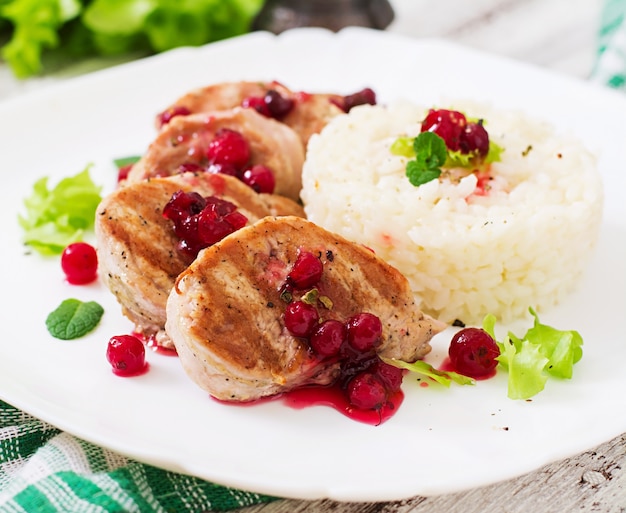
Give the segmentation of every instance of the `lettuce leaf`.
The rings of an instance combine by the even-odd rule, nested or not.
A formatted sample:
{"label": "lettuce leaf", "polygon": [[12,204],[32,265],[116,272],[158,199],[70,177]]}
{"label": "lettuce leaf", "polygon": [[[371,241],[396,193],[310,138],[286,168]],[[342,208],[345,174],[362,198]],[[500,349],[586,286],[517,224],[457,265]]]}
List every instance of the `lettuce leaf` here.
{"label": "lettuce leaf", "polygon": [[78,16],[82,7],[80,1],[76,0],[14,0],[0,6],[0,16],[10,22],[14,28],[9,41],[2,48],[2,57],[6,60],[16,77],[25,78],[40,72],[42,68],[41,55],[45,48],[54,48],[60,44],[59,33],[61,27],[70,20]]}
{"label": "lettuce leaf", "polygon": [[[501,354],[498,358],[499,363],[508,373],[508,397],[512,399],[529,399],[544,389],[549,377],[565,379],[571,379],[573,375],[573,367],[582,357],[583,353],[582,348],[583,340],[579,332],[562,330],[540,323],[537,313],[530,307],[529,311],[534,318],[534,325],[521,338],[510,332],[503,342],[497,341]],[[495,340],[495,319],[494,315],[487,315],[483,322],[483,327]]]}
{"label": "lettuce leaf", "polygon": [[48,186],[48,177],[43,177],[35,182],[31,195],[24,199],[25,215],[18,214],[18,221],[24,232],[23,242],[42,254],[47,255],[60,254],[69,243],[81,240],[84,232],[93,227],[96,208],[101,200],[101,188],[94,183],[89,175],[90,166],[87,166],[83,171],[72,177],[64,178],[52,190]]}
{"label": "lettuce leaf", "polygon": [[475,385],[475,379],[450,371],[443,371],[436,369],[431,365],[421,360],[411,363],[398,360],[381,357],[384,362],[397,367],[408,370],[412,372],[420,374],[432,379],[446,387],[450,387],[451,383],[454,382],[460,385]]}
{"label": "lettuce leaf", "polygon": [[16,77],[25,78],[40,73],[43,68],[43,57],[52,50],[57,61],[73,61],[78,54],[82,57],[103,55],[107,56],[125,54],[136,56],[163,51],[182,46],[196,46],[245,33],[250,29],[254,17],[262,7],[264,0],[0,0],[0,27],[3,31],[0,41],[8,40],[1,49],[2,56],[8,63]]}

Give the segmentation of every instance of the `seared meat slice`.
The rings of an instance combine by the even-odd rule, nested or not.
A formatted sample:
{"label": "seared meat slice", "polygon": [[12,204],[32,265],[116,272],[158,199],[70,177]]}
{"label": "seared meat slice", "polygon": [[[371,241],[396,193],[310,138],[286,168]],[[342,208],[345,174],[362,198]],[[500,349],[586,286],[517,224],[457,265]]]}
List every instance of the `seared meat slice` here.
{"label": "seared meat slice", "polygon": [[322,276],[316,288],[321,297],[329,298],[332,304],[318,305],[321,320],[334,319],[343,321],[360,312],[369,312],[379,317],[383,326],[382,341],[377,350],[381,356],[412,362],[430,352],[429,340],[446,326],[421,312],[416,305],[407,280],[396,270],[363,246],[349,241],[301,218],[289,216],[278,218],[267,217],[228,236],[204,251],[178,278],[168,300],[166,330],[177,350],[183,367],[192,380],[216,398],[232,401],[246,401],[283,392],[304,385],[333,383],[341,366],[336,358],[322,359],[315,356],[305,340],[291,335],[284,325],[286,302],[283,285],[299,253],[305,251],[317,255],[323,264]]}
{"label": "seared meat slice", "polygon": [[271,195],[258,194],[237,179],[226,175],[203,173],[186,173],[164,178],[155,178],[121,187],[103,199],[97,210],[95,225],[100,272],[102,279],[121,305],[123,314],[135,324],[137,331],[149,337],[155,335],[161,345],[171,347],[164,334],[166,300],[176,278],[190,263],[187,257],[177,249],[178,239],[174,232],[172,221],[163,217],[163,208],[177,191],[194,191],[203,196],[216,196],[235,204],[250,224],[267,215],[304,215],[302,208],[287,198],[281,198],[280,202],[274,202]]}
{"label": "seared meat slice", "polygon": [[136,182],[150,177],[167,176],[190,170],[190,166],[197,168],[206,168],[209,164],[206,153],[210,143],[221,128],[240,132],[250,145],[250,165],[261,164],[268,167],[273,171],[276,183],[274,193],[297,200],[301,187],[301,173],[304,160],[304,148],[296,133],[286,125],[261,115],[252,109],[238,108],[234,109],[174,117],[158,134],[139,161],[133,166],[128,176],[127,182]]}
{"label": "seared meat slice", "polygon": [[294,129],[300,137],[305,148],[311,135],[318,132],[334,117],[343,113],[343,97],[336,94],[329,94],[294,92],[277,81],[267,82],[258,82],[242,81],[240,82],[227,82],[214,84],[193,90],[178,99],[156,118],[156,125],[160,128],[163,124],[164,119],[176,112],[194,113],[228,109],[247,105],[263,99],[269,93],[278,93],[282,99],[293,102],[293,108],[285,115],[279,115],[277,119]]}

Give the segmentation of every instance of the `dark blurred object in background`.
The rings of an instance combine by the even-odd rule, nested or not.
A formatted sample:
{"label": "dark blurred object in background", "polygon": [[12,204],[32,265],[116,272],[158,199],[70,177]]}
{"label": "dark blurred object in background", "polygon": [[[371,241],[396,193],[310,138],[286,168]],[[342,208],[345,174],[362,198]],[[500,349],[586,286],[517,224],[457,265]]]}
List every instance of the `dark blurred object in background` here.
{"label": "dark blurred object in background", "polygon": [[388,0],[267,0],[252,24],[252,30],[266,30],[277,34],[291,28],[312,26],[317,27],[323,27],[335,31],[348,26],[359,26],[384,30],[394,18],[394,12]]}

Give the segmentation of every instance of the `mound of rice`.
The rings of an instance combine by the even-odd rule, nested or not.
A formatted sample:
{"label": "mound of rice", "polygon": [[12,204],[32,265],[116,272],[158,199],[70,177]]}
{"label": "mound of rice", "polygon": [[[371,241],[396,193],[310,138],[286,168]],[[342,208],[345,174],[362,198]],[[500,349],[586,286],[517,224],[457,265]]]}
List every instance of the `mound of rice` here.
{"label": "mound of rice", "polygon": [[490,312],[505,322],[525,316],[530,306],[540,312],[556,304],[571,292],[589,261],[600,228],[603,200],[602,186],[594,157],[575,139],[558,134],[549,124],[529,119],[519,112],[503,112],[486,105],[452,106],[470,117],[483,119],[491,139],[504,148],[500,162],[492,164],[490,190],[485,196],[475,194],[477,179],[473,173],[456,183],[441,178],[415,188],[404,175],[407,158],[390,154],[390,145],[401,135],[417,136],[427,109],[410,103],[401,102],[388,106],[362,106],[334,119],[321,133],[311,139],[304,168],[302,197],[307,215],[310,220],[349,239],[363,243],[401,271],[407,277],[422,308],[428,313],[446,322],[460,321],[476,325]]}

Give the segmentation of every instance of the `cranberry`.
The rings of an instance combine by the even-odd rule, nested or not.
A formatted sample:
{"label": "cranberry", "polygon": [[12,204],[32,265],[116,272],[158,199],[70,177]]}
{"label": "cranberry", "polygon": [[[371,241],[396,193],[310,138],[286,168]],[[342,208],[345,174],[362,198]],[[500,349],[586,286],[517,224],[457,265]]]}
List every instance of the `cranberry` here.
{"label": "cranberry", "polygon": [[205,170],[204,169],[200,164],[192,162],[186,162],[179,165],[178,170],[179,173],[192,172],[196,173],[198,172],[202,172]]}
{"label": "cranberry", "polygon": [[465,115],[459,112],[443,109],[431,109],[422,123],[421,128],[422,132],[428,131],[433,132],[440,136],[444,141],[449,149],[453,151],[459,151],[461,135],[465,129],[467,122]]}
{"label": "cranberry", "polygon": [[265,101],[264,97],[258,96],[254,96],[243,99],[241,106],[245,108],[251,108],[257,111],[258,113],[267,117],[271,117],[271,113]]}
{"label": "cranberry", "polygon": [[371,372],[378,377],[389,392],[395,392],[400,390],[404,374],[402,369],[386,363],[379,359],[371,368]]}
{"label": "cranberry", "polygon": [[133,335],[120,335],[111,337],[108,343],[106,353],[106,358],[111,365],[114,373],[121,376],[130,376],[139,374],[146,369],[145,354],[145,348],[143,342]]}
{"label": "cranberry", "polygon": [[304,251],[299,253],[292,269],[287,278],[287,282],[295,288],[302,290],[313,286],[318,283],[321,278],[323,271],[323,265],[319,258],[312,253]]}
{"label": "cranberry", "polygon": [[309,343],[314,352],[321,356],[331,356],[335,355],[340,351],[341,347],[346,339],[347,334],[345,324],[337,320],[329,319],[318,325],[310,337]]}
{"label": "cranberry", "polygon": [[247,224],[247,218],[239,212],[234,204],[214,196],[204,198],[196,192],[177,191],[163,209],[163,216],[173,221],[175,234],[179,237],[179,249],[190,257],[195,258],[200,250],[214,244]]}
{"label": "cranberry", "polygon": [[387,392],[379,379],[370,372],[365,371],[357,375],[349,381],[347,388],[349,403],[358,408],[365,409],[380,409],[386,401],[387,396]]}
{"label": "cranberry", "polygon": [[284,96],[275,90],[269,90],[263,97],[259,96],[254,96],[243,99],[242,106],[248,108],[252,108],[264,116],[276,119],[280,119],[287,115],[294,107],[294,103],[293,99]]}
{"label": "cranberry", "polygon": [[124,165],[120,167],[119,166],[117,179],[118,183],[123,181],[127,179],[130,172],[133,166],[132,162],[131,164]]}
{"label": "cranberry", "polygon": [[191,114],[191,111],[187,108],[183,106],[176,106],[168,109],[159,114],[158,118],[159,124],[159,128],[169,123],[171,119],[177,116],[185,116]]}
{"label": "cranberry", "polygon": [[292,335],[299,337],[309,337],[318,324],[319,320],[319,314],[314,306],[302,301],[292,301],[287,307],[285,311],[284,318],[285,326]]}
{"label": "cranberry", "polygon": [[348,319],[346,324],[348,336],[348,344],[354,349],[360,352],[367,352],[373,350],[379,341],[382,334],[382,325],[380,319],[376,316],[370,313],[360,313]]}
{"label": "cranberry", "polygon": [[92,282],[97,279],[98,260],[96,251],[94,247],[87,243],[81,242],[69,244],[64,250],[61,257],[61,267],[66,276],[67,281],[71,284],[80,285]]}
{"label": "cranberry", "polygon": [[489,136],[481,121],[477,123],[471,122],[467,124],[464,130],[461,134],[459,142],[459,148],[462,153],[470,153],[474,152],[479,156],[484,158],[488,154],[489,148]]}
{"label": "cranberry", "polygon": [[209,144],[207,151],[207,156],[210,162],[219,164],[228,163],[236,167],[242,167],[247,164],[250,157],[250,149],[247,141],[240,132],[226,128],[222,128],[217,131],[214,138]]}
{"label": "cranberry", "polygon": [[269,90],[264,97],[263,100],[269,111],[271,116],[276,119],[280,119],[287,115],[294,107],[294,103],[293,99],[284,96],[274,90]]}
{"label": "cranberry", "polygon": [[268,167],[261,165],[255,165],[245,169],[242,174],[241,179],[242,182],[249,186],[258,193],[273,193],[275,186],[275,179],[274,174]]}
{"label": "cranberry", "polygon": [[500,355],[500,351],[494,339],[483,329],[470,327],[461,330],[454,335],[449,346],[449,355],[453,368],[459,373],[470,377],[477,378],[488,376],[493,372],[499,362],[495,359]]}
{"label": "cranberry", "polygon": [[235,205],[231,203],[212,196],[207,199],[207,205],[197,216],[197,221],[198,237],[202,246],[207,247],[216,243],[234,231],[243,227],[247,223],[247,219],[244,215],[237,211]]}
{"label": "cranberry", "polygon": [[205,208],[206,204],[206,200],[198,192],[192,192],[186,193],[182,190],[176,192],[165,206],[163,210],[163,216],[174,221],[176,225],[183,222],[184,219],[197,214]]}
{"label": "cranberry", "polygon": [[240,177],[240,172],[238,168],[233,165],[229,163],[212,163],[207,167],[206,171],[210,173],[223,174],[235,177]]}
{"label": "cranberry", "polygon": [[343,103],[342,107],[345,112],[349,112],[352,108],[356,106],[365,104],[376,105],[376,95],[374,91],[370,88],[365,88],[362,90],[357,92],[343,97]]}

